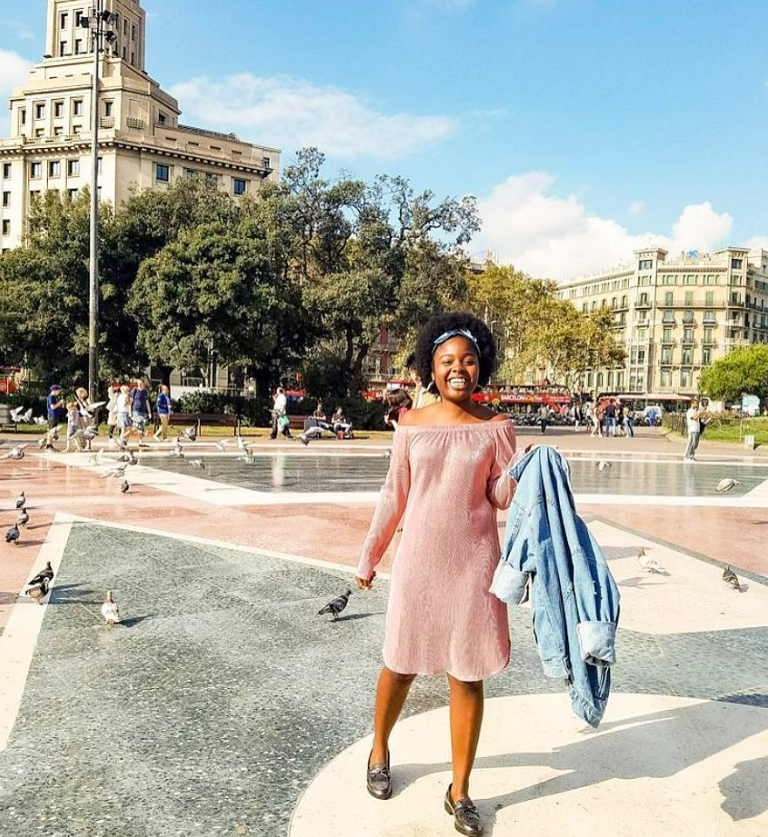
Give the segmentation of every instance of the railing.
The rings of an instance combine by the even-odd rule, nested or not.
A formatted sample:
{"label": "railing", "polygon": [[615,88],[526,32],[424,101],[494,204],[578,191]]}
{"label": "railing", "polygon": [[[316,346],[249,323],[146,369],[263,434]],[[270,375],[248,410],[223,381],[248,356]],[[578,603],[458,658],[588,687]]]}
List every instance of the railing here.
{"label": "railing", "polygon": [[102,117],[100,120],[100,127],[107,129],[114,128],[115,122],[114,117]]}
{"label": "railing", "polygon": [[750,341],[746,339],[742,338],[728,338],[723,341],[723,346],[727,349],[732,349],[746,347],[750,345]]}
{"label": "railing", "polygon": [[141,119],[133,117],[126,117],[126,126],[130,129],[146,130],[146,123]]}

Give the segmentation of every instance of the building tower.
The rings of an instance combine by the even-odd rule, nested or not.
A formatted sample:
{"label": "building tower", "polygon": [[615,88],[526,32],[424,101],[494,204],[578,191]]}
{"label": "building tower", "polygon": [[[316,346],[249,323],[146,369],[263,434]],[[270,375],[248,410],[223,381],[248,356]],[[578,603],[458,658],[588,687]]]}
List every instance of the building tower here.
{"label": "building tower", "polygon": [[[233,195],[242,195],[265,179],[277,180],[279,168],[279,149],[242,142],[235,136],[179,124],[180,111],[178,101],[167,93],[145,71],[146,17],[139,0],[105,0],[105,9],[116,16],[112,28],[117,36],[105,53],[101,63],[99,142],[101,199],[118,207],[135,189],[164,188],[178,177],[206,177]],[[30,202],[44,191],[53,189],[73,199],[90,182],[91,100],[93,49],[91,30],[81,27],[79,18],[91,12],[87,0],[48,0],[46,50],[43,60],[31,68],[27,85],[14,90],[10,99],[11,138],[0,139],[0,249],[5,250],[21,244]]]}

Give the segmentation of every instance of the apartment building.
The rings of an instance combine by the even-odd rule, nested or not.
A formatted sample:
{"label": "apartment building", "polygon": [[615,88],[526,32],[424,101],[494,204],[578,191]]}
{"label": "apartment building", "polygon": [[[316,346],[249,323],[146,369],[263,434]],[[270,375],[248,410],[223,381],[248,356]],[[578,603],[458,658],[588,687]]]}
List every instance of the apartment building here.
{"label": "apartment building", "polygon": [[586,390],[697,394],[701,370],[735,348],[768,341],[768,251],[729,247],[708,254],[692,251],[671,259],[666,249],[654,248],[635,251],[632,264],[561,284],[558,295],[586,313],[605,307],[612,312],[612,328],[615,338],[626,350],[626,363],[621,367],[588,370],[584,382]]}
{"label": "apartment building", "polygon": [[[274,148],[242,142],[236,136],[181,124],[178,101],[167,93],[145,72],[146,17],[139,0],[104,0],[105,10],[113,14],[110,41],[100,58],[99,131],[100,198],[118,207],[135,189],[164,188],[180,177],[205,177],[233,195],[243,195],[263,181],[278,179],[280,151]],[[26,218],[32,201],[48,189],[73,198],[91,181],[93,37],[80,21],[93,11],[87,0],[48,0],[46,50],[42,61],[31,68],[27,85],[13,91],[10,101],[12,137],[0,139],[0,250],[18,246],[23,240]]]}

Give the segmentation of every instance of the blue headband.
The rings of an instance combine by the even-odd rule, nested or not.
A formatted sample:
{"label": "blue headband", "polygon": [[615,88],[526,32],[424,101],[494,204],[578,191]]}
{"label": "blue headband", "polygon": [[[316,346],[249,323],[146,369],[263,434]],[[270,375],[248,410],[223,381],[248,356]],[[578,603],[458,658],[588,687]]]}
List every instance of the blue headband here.
{"label": "blue headband", "polygon": [[433,343],[432,354],[434,354],[438,347],[445,342],[454,337],[459,336],[466,338],[473,346],[479,358],[480,355],[479,345],[476,338],[469,330],[461,328],[450,330],[445,332],[436,339]]}

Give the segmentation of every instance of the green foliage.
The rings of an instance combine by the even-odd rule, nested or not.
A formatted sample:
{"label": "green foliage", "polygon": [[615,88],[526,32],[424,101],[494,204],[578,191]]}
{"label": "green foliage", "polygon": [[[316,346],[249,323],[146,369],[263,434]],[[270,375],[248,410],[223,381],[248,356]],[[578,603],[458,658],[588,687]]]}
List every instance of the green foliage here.
{"label": "green foliage", "polygon": [[268,397],[256,396],[247,397],[204,391],[199,391],[185,394],[173,403],[174,409],[178,412],[192,412],[226,414],[240,417],[247,425],[256,426],[264,426],[270,423],[271,401]]}
{"label": "green foliage", "polygon": [[735,350],[721,358],[702,372],[700,380],[700,389],[711,397],[719,400],[730,401],[739,400],[744,393],[758,396],[762,402],[768,404],[768,344],[757,344]]}

